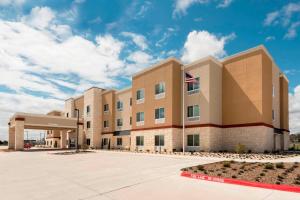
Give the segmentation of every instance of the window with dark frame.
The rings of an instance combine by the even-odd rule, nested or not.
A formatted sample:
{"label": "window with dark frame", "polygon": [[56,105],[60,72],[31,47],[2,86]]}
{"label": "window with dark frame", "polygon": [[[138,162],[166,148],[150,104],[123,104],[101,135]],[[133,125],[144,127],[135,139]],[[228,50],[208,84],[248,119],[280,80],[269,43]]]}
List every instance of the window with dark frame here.
{"label": "window with dark frame", "polygon": [[91,126],[91,122],[89,121],[87,121],[86,126],[88,128],[92,127]]}
{"label": "window with dark frame", "polygon": [[122,146],[122,138],[117,138],[117,146]]}
{"label": "window with dark frame", "polygon": [[110,111],[109,110],[109,104],[105,104],[104,107],[104,112]]}
{"label": "window with dark frame", "polygon": [[138,91],[137,89],[136,96],[137,94],[136,99],[137,100],[144,99],[144,90],[143,89],[139,89]]}
{"label": "window with dark frame", "polygon": [[199,77],[195,78],[196,80],[196,82],[188,82],[187,87],[187,91],[192,91],[199,90],[200,86],[199,88],[200,84],[200,78]]}
{"label": "window with dark frame", "polygon": [[121,127],[123,124],[123,120],[121,119],[117,119],[117,126]]}
{"label": "window with dark frame", "polygon": [[106,120],[102,123],[104,123],[104,128],[108,128],[109,126],[109,122],[110,121]]}
{"label": "window with dark frame", "polygon": [[123,102],[119,101],[117,101],[117,109],[118,111],[122,111],[123,109]]}
{"label": "window with dark frame", "polygon": [[166,83],[162,82],[155,85],[155,95],[160,94],[165,92],[165,84]]}
{"label": "window with dark frame", "polygon": [[164,113],[164,108],[158,108],[156,109],[155,110],[155,119],[161,119],[165,118]]}
{"label": "window with dark frame", "polygon": [[164,135],[155,135],[155,146],[164,146]]}
{"label": "window with dark frame", "polygon": [[187,146],[194,147],[198,147],[200,145],[200,141],[199,134],[190,134],[192,135],[187,135]]}
{"label": "window with dark frame", "polygon": [[144,121],[144,112],[140,112],[136,113],[136,121],[139,122]]}
{"label": "window with dark frame", "polygon": [[136,146],[144,146],[144,136],[136,136]]}
{"label": "window with dark frame", "polygon": [[187,116],[190,117],[199,117],[200,116],[199,105],[191,105],[193,106],[188,106],[187,112]]}
{"label": "window with dark frame", "polygon": [[86,143],[89,147],[90,143],[90,139],[87,139],[86,142]]}

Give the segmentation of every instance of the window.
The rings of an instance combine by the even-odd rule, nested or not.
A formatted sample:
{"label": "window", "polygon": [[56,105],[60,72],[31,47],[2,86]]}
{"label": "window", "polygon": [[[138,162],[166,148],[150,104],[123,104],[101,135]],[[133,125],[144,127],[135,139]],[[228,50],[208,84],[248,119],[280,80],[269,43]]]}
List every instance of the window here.
{"label": "window", "polygon": [[139,112],[137,113],[136,114],[136,120],[137,122],[141,122],[144,121],[144,112]]}
{"label": "window", "polygon": [[123,125],[123,120],[121,119],[117,119],[117,126],[120,127]]}
{"label": "window", "polygon": [[87,116],[90,112],[90,106],[89,105],[86,107],[86,110]]}
{"label": "window", "polygon": [[123,109],[123,102],[119,101],[117,101],[117,109],[118,111],[122,111]]}
{"label": "window", "polygon": [[89,147],[90,143],[90,139],[87,139],[86,142],[86,143]]}
{"label": "window", "polygon": [[187,112],[188,112],[187,114],[188,118],[199,117],[200,115],[199,109],[199,105],[194,105],[192,106],[188,106]]}
{"label": "window", "polygon": [[200,79],[198,76],[197,78],[194,78],[198,81],[194,82],[189,82],[187,85],[187,90],[188,92],[195,91],[199,91]]}
{"label": "window", "polygon": [[107,120],[105,120],[103,126],[104,124],[104,128],[108,128],[109,126],[109,121]]}
{"label": "window", "polygon": [[272,111],[272,119],[274,122],[275,118],[275,113],[273,109]]}
{"label": "window", "polygon": [[159,109],[155,109],[155,119],[160,119],[165,118],[164,113],[164,108],[157,108]]}
{"label": "window", "polygon": [[155,146],[164,146],[164,135],[155,135]]}
{"label": "window", "polygon": [[136,136],[136,146],[144,146],[144,136]]}
{"label": "window", "polygon": [[191,147],[199,146],[200,142],[199,144],[199,134],[194,134],[192,135],[187,135],[187,146],[193,146]]}
{"label": "window", "polygon": [[166,83],[162,82],[155,85],[155,95],[163,93],[165,93],[165,84]]}
{"label": "window", "polygon": [[138,91],[137,89],[136,98],[138,100],[144,99],[144,89],[139,89]]}
{"label": "window", "polygon": [[88,128],[92,127],[91,126],[91,125],[90,121],[87,121],[86,126]]}
{"label": "window", "polygon": [[117,146],[122,146],[122,138],[117,138]]}
{"label": "window", "polygon": [[130,125],[132,125],[132,117],[130,117]]}
{"label": "window", "polygon": [[105,104],[104,107],[104,112],[108,112],[109,110],[109,104]]}
{"label": "window", "polygon": [[132,98],[130,98],[130,106],[132,106]]}
{"label": "window", "polygon": [[66,117],[68,118],[69,117],[69,113],[66,113]]}

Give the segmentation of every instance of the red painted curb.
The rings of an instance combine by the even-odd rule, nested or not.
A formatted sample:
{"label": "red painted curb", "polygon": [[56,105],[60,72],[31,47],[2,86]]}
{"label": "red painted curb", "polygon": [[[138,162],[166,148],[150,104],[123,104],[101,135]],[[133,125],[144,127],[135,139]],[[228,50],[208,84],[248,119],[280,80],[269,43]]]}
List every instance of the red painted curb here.
{"label": "red painted curb", "polygon": [[283,185],[279,185],[263,183],[253,182],[249,181],[241,180],[226,178],[211,176],[206,175],[202,174],[195,174],[188,172],[183,172],[182,171],[181,176],[195,179],[204,180],[215,182],[233,184],[247,186],[253,187],[257,187],[261,188],[277,190],[289,192],[293,192],[300,193],[300,187],[294,186]]}

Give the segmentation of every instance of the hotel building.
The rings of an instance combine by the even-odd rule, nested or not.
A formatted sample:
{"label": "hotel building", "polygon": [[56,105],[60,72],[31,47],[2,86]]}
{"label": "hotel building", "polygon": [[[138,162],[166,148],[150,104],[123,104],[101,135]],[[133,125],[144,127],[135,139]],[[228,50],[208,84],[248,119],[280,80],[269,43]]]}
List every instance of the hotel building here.
{"label": "hotel building", "polygon": [[[183,151],[183,140],[185,151],[234,151],[239,146],[244,146],[246,151],[258,152],[282,150],[287,150],[289,141],[288,98],[288,81],[286,77],[276,64],[264,46],[259,46],[221,60],[209,56],[188,64],[184,64],[175,58],[169,58],[133,75],[131,87],[118,91],[93,87],[85,91],[81,96],[72,98],[66,100],[64,114],[66,118],[76,118],[78,114],[84,128],[78,145],[101,149],[125,149],[133,151],[143,151],[147,152],[164,151]],[[197,78],[197,83],[183,83],[184,71]],[[68,145],[77,138],[71,137],[64,137],[65,142],[59,142]],[[47,141],[56,135],[49,131]],[[184,139],[183,136],[183,119],[184,123]]]}

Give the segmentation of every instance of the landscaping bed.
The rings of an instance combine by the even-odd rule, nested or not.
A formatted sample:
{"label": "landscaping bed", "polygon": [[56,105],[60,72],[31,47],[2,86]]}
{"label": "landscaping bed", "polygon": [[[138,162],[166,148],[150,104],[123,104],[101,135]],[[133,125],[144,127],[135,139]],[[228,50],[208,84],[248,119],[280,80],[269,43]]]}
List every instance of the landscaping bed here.
{"label": "landscaping bed", "polygon": [[296,162],[294,163],[271,163],[249,162],[223,161],[214,163],[183,168],[182,171],[194,174],[201,174],[214,177],[227,178],[239,180],[269,184],[284,185],[296,186],[300,187],[300,164]]}
{"label": "landscaping bed", "polygon": [[60,152],[52,153],[50,154],[59,155],[71,155],[82,154],[91,153],[95,153],[95,151],[85,150],[82,150],[78,151],[68,151]]}

